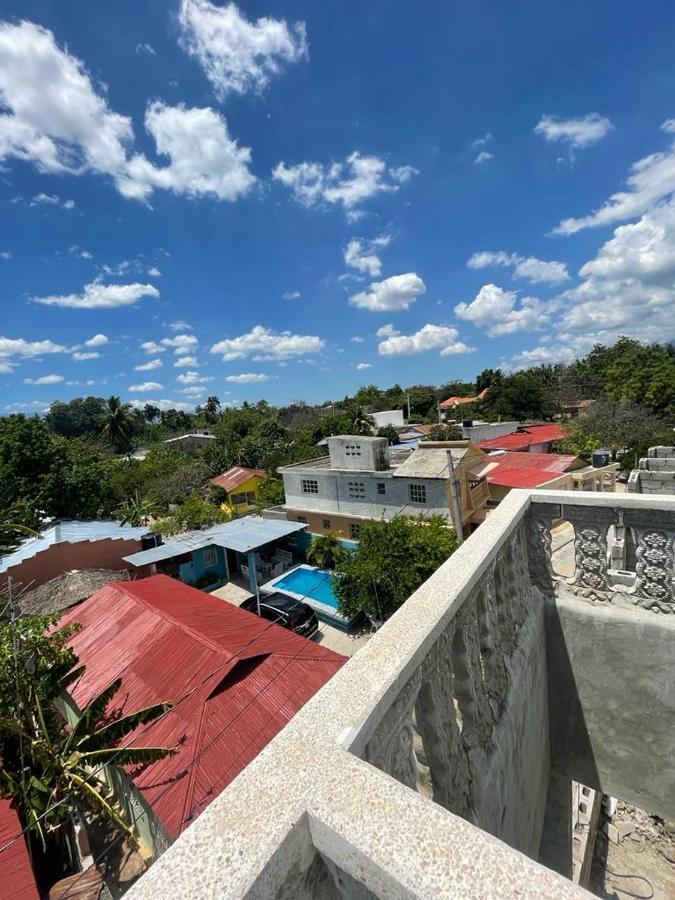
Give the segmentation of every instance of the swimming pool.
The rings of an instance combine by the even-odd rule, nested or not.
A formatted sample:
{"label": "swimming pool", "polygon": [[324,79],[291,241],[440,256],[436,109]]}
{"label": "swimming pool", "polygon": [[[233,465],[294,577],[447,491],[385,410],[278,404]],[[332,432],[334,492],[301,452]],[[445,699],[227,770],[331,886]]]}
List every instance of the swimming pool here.
{"label": "swimming pool", "polygon": [[337,611],[338,603],[332,587],[333,577],[329,572],[311,567],[299,566],[273,582],[274,589],[293,594],[297,599],[301,597],[305,601],[317,600]]}
{"label": "swimming pool", "polygon": [[329,572],[306,564],[302,564],[261,586],[260,591],[265,592],[272,592],[279,591],[312,607],[319,619],[343,630],[348,630],[360,618],[360,614],[348,619],[339,611],[337,598],[333,591],[333,583],[336,576]]}

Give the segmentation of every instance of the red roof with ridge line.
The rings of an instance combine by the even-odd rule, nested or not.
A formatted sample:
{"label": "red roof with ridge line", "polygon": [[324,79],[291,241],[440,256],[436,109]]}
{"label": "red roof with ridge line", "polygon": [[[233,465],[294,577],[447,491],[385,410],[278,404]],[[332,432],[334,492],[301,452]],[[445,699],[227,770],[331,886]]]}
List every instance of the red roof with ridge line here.
{"label": "red roof with ridge line", "polygon": [[561,440],[567,436],[567,430],[557,424],[544,424],[524,426],[520,426],[517,431],[503,436],[476,442],[479,447],[484,450],[528,451],[530,446]]}
{"label": "red roof with ridge line", "polygon": [[171,701],[176,705],[162,717],[126,736],[123,745],[172,747],[177,753],[145,766],[125,768],[171,836],[176,837],[247,765],[346,661],[344,657],[223,600],[200,591],[162,574],[135,581],[112,583],[61,617],[60,627],[75,621],[83,627],[70,641],[85,671],[69,690],[80,710],[119,676],[123,683],[108,707],[107,716],[131,713],[160,702]]}
{"label": "red roof with ridge line", "polygon": [[227,471],[211,479],[209,483],[222,488],[229,493],[245,483],[250,479],[256,476],[263,478],[267,478],[267,473],[262,470],[243,467],[233,467]]}

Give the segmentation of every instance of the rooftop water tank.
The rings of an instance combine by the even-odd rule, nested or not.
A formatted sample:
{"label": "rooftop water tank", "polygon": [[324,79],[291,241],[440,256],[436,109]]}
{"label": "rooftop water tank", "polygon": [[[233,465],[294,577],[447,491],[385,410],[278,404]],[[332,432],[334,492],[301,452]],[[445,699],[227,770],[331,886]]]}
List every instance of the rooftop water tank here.
{"label": "rooftop water tank", "polygon": [[597,468],[606,466],[610,464],[611,456],[610,451],[603,449],[597,449],[592,452],[592,466]]}

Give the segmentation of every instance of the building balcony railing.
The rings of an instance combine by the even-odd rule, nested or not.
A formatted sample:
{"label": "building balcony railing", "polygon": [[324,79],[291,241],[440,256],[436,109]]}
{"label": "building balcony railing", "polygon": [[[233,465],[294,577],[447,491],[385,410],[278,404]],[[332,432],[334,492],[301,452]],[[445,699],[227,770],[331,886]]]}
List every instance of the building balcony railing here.
{"label": "building balcony railing", "polygon": [[[130,898],[365,898],[458,897],[540,898],[588,896],[584,890],[536,860],[571,874],[564,844],[549,840],[567,811],[552,784],[575,780],[669,818],[675,818],[675,740],[673,540],[675,536],[675,500],[616,494],[515,491],[310,702],[162,856],[130,891]],[[572,543],[559,540],[561,519],[575,527]]]}

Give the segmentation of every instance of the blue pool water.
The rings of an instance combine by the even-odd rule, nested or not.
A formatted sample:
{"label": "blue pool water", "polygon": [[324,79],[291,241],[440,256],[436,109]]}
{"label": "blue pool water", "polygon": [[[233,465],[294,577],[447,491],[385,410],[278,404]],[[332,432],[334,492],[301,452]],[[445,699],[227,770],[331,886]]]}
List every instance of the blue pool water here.
{"label": "blue pool water", "polygon": [[307,599],[313,599],[337,610],[338,604],[332,588],[332,576],[327,572],[317,569],[300,567],[290,572],[273,583],[274,589],[285,590],[301,596],[307,595]]}

